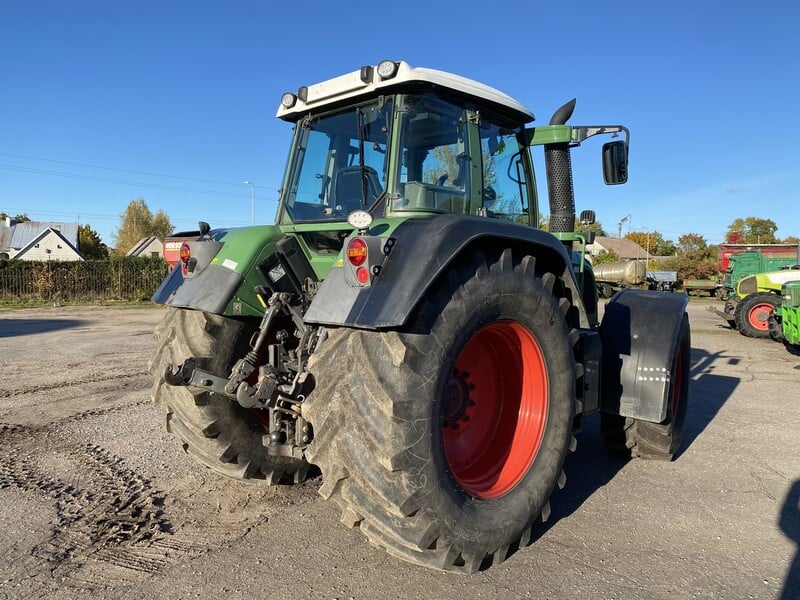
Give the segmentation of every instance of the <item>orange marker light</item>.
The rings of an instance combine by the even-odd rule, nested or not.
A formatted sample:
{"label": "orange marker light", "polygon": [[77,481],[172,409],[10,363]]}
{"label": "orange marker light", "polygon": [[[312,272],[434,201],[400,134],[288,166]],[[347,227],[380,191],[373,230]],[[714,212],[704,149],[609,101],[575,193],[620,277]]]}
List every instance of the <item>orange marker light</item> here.
{"label": "orange marker light", "polygon": [[[348,244],[347,251],[347,258],[352,265],[358,267],[362,265],[366,262],[368,253],[366,241],[358,237],[354,237]],[[367,274],[367,280],[368,278],[368,272]]]}
{"label": "orange marker light", "polygon": [[181,246],[179,253],[180,259],[185,266],[191,257],[191,250],[189,244],[184,242]]}

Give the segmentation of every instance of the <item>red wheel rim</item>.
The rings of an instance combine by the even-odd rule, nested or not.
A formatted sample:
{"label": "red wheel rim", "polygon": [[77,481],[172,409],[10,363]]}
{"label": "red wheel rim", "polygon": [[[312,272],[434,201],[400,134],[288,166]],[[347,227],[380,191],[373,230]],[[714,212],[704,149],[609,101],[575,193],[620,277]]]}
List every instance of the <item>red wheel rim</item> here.
{"label": "red wheel rim", "polygon": [[468,342],[456,360],[444,392],[442,426],[445,453],[452,473],[464,491],[476,498],[491,499],[503,496],[522,480],[536,457],[544,433],[548,404],[548,386],[546,366],[541,348],[531,333],[524,327],[512,321],[497,321],[480,329]]}
{"label": "red wheel rim", "polygon": [[774,308],[770,303],[759,303],[751,308],[748,314],[748,322],[753,328],[762,331],[768,331],[768,319]]}

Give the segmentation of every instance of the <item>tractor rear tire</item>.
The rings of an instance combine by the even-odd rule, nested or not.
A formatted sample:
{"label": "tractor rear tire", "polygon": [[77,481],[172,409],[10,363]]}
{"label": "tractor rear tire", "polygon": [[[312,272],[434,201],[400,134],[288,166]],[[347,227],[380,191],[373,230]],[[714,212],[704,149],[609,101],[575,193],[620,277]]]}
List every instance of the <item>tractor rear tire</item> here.
{"label": "tractor rear tire", "polygon": [[737,330],[744,336],[755,338],[770,338],[769,317],[776,307],[780,305],[781,299],[777,294],[758,292],[749,295],[738,302],[734,314],[734,319]]}
{"label": "tractor rear tire", "polygon": [[517,548],[529,544],[532,526],[549,515],[549,499],[556,485],[564,486],[563,462],[568,449],[575,449],[572,433],[577,373],[572,349],[579,335],[566,324],[576,320],[566,287],[554,273],[536,271],[533,257],[515,258],[509,250],[490,258],[478,253],[451,268],[427,294],[402,331],[333,330],[308,364],[318,386],[302,405],[303,416],[311,422],[315,437],[306,452],[310,462],[321,467],[324,481],[319,493],[341,506],[343,524],[359,528],[373,544],[408,562],[446,571],[473,572],[490,563],[499,563]]}
{"label": "tractor rear tire", "polygon": [[690,376],[691,346],[690,328],[688,318],[684,315],[675,352],[672,359],[670,386],[668,392],[667,418],[660,423],[655,423],[633,418],[601,413],[601,428],[606,446],[612,451],[634,458],[652,459],[669,461],[674,458],[681,445],[688,400],[688,388]]}
{"label": "tractor rear tire", "polygon": [[156,329],[157,347],[148,365],[156,380],[152,394],[155,404],[162,409],[165,429],[177,437],[185,451],[199,462],[217,473],[236,479],[271,485],[282,483],[296,483],[304,480],[308,470],[308,463],[300,458],[269,456],[261,438],[268,432],[253,411],[246,409],[227,397],[197,388],[168,385],[163,377],[167,365],[176,366],[189,357],[194,357],[198,368],[225,378],[230,372],[230,363],[239,356],[242,342],[250,339],[245,333],[246,325],[243,321],[199,311],[169,307],[165,316]]}

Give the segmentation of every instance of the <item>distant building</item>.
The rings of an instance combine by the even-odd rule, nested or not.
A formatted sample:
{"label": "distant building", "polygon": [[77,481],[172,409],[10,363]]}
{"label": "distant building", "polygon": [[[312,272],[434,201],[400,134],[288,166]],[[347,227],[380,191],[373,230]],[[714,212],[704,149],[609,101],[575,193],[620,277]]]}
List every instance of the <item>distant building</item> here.
{"label": "distant building", "polygon": [[37,222],[31,221],[18,223],[7,217],[4,221],[0,221],[0,260],[55,261],[81,261],[85,260],[78,249],[78,224],[50,222]]}
{"label": "distant building", "polygon": [[164,244],[157,236],[150,236],[149,237],[143,238],[126,253],[126,256],[136,256],[145,257],[160,258],[163,256]]}
{"label": "distant building", "polygon": [[644,261],[652,259],[652,255],[638,244],[627,238],[616,238],[596,236],[594,242],[586,247],[587,251],[591,257],[595,257],[603,250],[616,254],[619,260],[640,260]]}

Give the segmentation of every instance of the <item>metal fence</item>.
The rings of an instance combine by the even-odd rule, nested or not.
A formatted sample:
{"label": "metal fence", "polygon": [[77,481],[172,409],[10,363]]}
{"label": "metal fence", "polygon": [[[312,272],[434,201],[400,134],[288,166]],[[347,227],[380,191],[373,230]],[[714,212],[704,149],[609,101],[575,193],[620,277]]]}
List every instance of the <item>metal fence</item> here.
{"label": "metal fence", "polygon": [[0,261],[0,299],[7,300],[86,301],[111,300],[124,300],[133,301],[149,299],[169,272],[169,265],[160,258],[123,257],[106,260],[75,262],[50,262]]}

